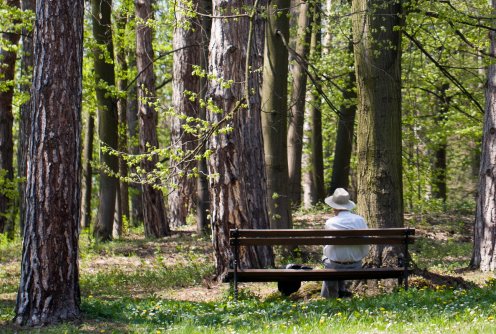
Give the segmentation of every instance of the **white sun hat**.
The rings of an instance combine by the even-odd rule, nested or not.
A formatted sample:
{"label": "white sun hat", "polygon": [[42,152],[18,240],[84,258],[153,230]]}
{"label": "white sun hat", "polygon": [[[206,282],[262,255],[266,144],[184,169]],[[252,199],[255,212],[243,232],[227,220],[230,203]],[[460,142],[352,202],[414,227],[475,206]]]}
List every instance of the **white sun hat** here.
{"label": "white sun hat", "polygon": [[337,188],[334,192],[333,195],[330,196],[325,199],[325,203],[332,207],[332,208],[340,210],[351,210],[356,206],[354,202],[349,200],[350,196],[349,194],[345,189],[341,188]]}

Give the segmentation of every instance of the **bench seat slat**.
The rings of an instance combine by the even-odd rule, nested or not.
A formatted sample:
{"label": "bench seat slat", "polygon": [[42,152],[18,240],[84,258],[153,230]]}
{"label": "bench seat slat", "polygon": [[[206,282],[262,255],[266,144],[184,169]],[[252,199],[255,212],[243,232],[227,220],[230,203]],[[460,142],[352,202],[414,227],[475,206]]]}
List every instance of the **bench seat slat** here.
{"label": "bench seat slat", "polygon": [[[283,269],[242,269],[237,271],[237,278],[239,282],[271,282],[287,280],[313,281],[334,280],[369,279],[402,278],[405,272],[403,268],[364,268],[360,269],[323,269],[305,270]],[[226,280],[232,280],[235,272],[230,268]]]}
{"label": "bench seat slat", "polygon": [[301,236],[312,237],[339,236],[400,236],[405,237],[405,235],[415,235],[415,229],[407,228],[386,228],[384,229],[365,229],[343,230],[308,229],[262,229],[258,230],[250,229],[245,229],[231,230],[231,238],[234,237],[233,233],[238,233],[240,238],[253,237],[297,237]]}
{"label": "bench seat slat", "polygon": [[[281,237],[253,238],[242,238],[238,239],[239,245],[372,245],[370,244],[378,245],[389,244],[387,245],[396,244],[404,244],[406,240],[404,236],[400,237],[388,236],[390,237],[371,237],[365,236],[363,237],[320,237],[306,238],[302,237],[286,238]],[[408,238],[408,243],[413,243],[413,238]]]}

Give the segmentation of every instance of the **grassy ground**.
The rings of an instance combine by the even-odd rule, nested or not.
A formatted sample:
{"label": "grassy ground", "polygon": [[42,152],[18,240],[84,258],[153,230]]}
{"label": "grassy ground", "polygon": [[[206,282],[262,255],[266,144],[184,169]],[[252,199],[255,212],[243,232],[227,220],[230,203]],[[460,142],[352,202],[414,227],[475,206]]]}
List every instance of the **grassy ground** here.
{"label": "grassy ground", "polygon": [[[413,287],[408,291],[387,292],[376,288],[368,290],[366,286],[355,290],[355,297],[351,299],[323,300],[318,296],[320,283],[306,283],[299,292],[289,297],[284,297],[279,294],[275,283],[242,284],[241,302],[233,303],[226,284],[217,284],[209,280],[213,272],[211,249],[209,240],[198,238],[189,227],[176,232],[169,239],[145,241],[136,230],[123,239],[105,244],[96,244],[86,232],[81,237],[81,257],[80,266],[83,316],[79,322],[29,330],[44,333],[121,333],[125,332],[146,333],[325,333],[333,332],[352,333],[496,333],[496,281],[493,274],[483,274],[466,269],[471,254],[470,219],[446,216],[408,217],[407,224],[417,228],[420,237],[413,250],[414,263],[421,269],[411,281]],[[8,242],[0,238],[0,333],[21,332],[25,330],[11,325],[19,275],[21,241]],[[324,214],[304,214],[295,219],[296,226],[305,227],[314,222],[323,222]],[[316,250],[303,250],[303,256]]]}

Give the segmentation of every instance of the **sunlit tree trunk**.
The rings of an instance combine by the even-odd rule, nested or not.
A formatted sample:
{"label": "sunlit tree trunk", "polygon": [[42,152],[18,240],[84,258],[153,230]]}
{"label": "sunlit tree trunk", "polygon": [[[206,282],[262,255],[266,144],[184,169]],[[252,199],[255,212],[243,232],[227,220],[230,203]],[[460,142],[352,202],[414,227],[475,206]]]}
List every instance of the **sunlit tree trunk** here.
{"label": "sunlit tree trunk", "polygon": [[[358,94],[358,127],[357,131],[358,175],[358,212],[364,216],[370,227],[399,227],[403,225],[402,168],[401,141],[401,33],[394,27],[401,26],[401,5],[399,1],[384,0],[372,2],[364,0],[353,0],[353,38],[355,45],[355,60]],[[372,247],[370,254],[374,265],[380,265],[385,261],[394,260],[380,247]]]}
{"label": "sunlit tree trunk", "polygon": [[[229,241],[229,228],[255,228],[260,229],[269,227],[266,199],[266,179],[264,165],[260,113],[260,72],[253,72],[262,66],[263,44],[263,21],[257,13],[252,20],[245,18],[223,20],[216,17],[253,10],[254,0],[213,0],[212,30],[210,45],[210,66],[213,75],[225,81],[234,80],[228,89],[218,80],[211,80],[207,96],[220,109],[220,113],[210,109],[207,112],[207,120],[213,123],[223,122],[223,127],[228,126],[233,128],[232,132],[215,134],[210,140],[209,149],[213,152],[208,161],[210,174],[218,175],[210,182],[211,196],[211,216],[217,275],[220,279],[226,273],[231,256]],[[273,256],[270,247],[250,247],[243,250],[240,255],[242,265],[253,267],[261,267],[273,264]],[[246,68],[248,62],[251,69]],[[247,108],[239,104],[247,104]]]}
{"label": "sunlit tree trunk", "polygon": [[[138,21],[136,28],[136,42],[137,46],[136,53],[138,75],[139,141],[141,154],[148,153],[151,148],[158,148],[158,142],[156,130],[157,122],[157,114],[154,103],[156,101],[155,78],[153,67],[154,55],[152,45],[152,30],[149,23],[153,18],[153,14],[150,0],[138,0],[135,2],[136,10],[136,17]],[[143,213],[145,232],[145,237],[161,237],[170,235],[170,229],[164,205],[164,199],[161,191],[154,188],[152,184],[147,183],[142,185]],[[141,163],[141,168],[147,173],[152,172],[156,165],[157,161],[156,154],[148,159],[143,159]]]}
{"label": "sunlit tree trunk", "polygon": [[267,23],[266,21],[262,95],[262,126],[268,189],[267,198],[269,206],[269,216],[272,228],[292,228],[292,222],[290,201],[287,153],[287,128],[288,114],[287,91],[288,63],[288,52],[286,45],[289,35],[289,24],[287,15],[290,5],[290,0],[269,0],[266,9]]}
{"label": "sunlit tree trunk", "polygon": [[[471,262],[471,266],[479,269],[483,271],[494,271],[496,268],[496,65],[492,64],[488,70],[488,78],[486,92],[486,102],[484,118],[482,149],[476,215],[474,230],[474,247]],[[490,31],[490,52],[492,56],[496,55],[496,31]],[[492,0],[492,14],[496,14],[496,0]]]}
{"label": "sunlit tree trunk", "polygon": [[[200,76],[193,74],[193,66],[200,66],[202,54],[202,38],[201,19],[199,15],[191,18],[191,12],[187,12],[188,4],[183,0],[178,0],[176,6],[175,17],[177,22],[174,30],[173,43],[174,54],[173,59],[173,84],[172,101],[175,114],[171,119],[171,141],[177,153],[192,151],[197,144],[193,135],[183,130],[183,124],[192,125],[185,122],[183,117],[199,117],[200,107],[198,99],[191,99],[187,92],[200,93]],[[171,159],[171,170],[174,187],[168,198],[171,225],[176,226],[186,225],[186,218],[194,203],[196,192],[196,179],[189,176],[194,166],[192,161],[184,161],[178,164],[177,160]],[[190,1],[191,10],[197,10],[203,1],[199,0]]]}
{"label": "sunlit tree trunk", "polygon": [[98,215],[94,231],[95,237],[101,240],[108,240],[112,239],[116,196],[118,188],[118,179],[113,175],[109,175],[109,172],[116,174],[119,172],[118,159],[115,155],[105,151],[103,147],[107,147],[117,151],[118,147],[118,115],[115,100],[113,95],[107,87],[115,87],[114,56],[111,23],[111,16],[112,4],[111,0],[91,0],[92,10],[93,32],[96,43],[94,50],[94,58],[97,104],[98,102],[98,131],[100,142],[100,162],[102,166],[100,173],[99,200]]}
{"label": "sunlit tree trunk", "polygon": [[[13,118],[12,107],[14,88],[14,82],[16,55],[15,48],[20,38],[20,33],[13,31],[15,27],[11,27],[12,32],[6,32],[2,34],[2,38],[6,43],[6,48],[0,48],[0,176],[7,182],[13,182],[14,175],[13,158]],[[12,234],[14,226],[14,201],[11,195],[0,192],[0,233],[7,233]],[[7,6],[19,9],[20,5],[19,0],[5,0]]]}
{"label": "sunlit tree trunk", "polygon": [[83,27],[83,1],[48,1],[38,0],[36,8],[36,25],[34,39],[34,51],[35,59],[32,94],[32,119],[27,168],[28,173],[26,200],[26,224],[23,247],[20,283],[15,310],[15,322],[20,325],[36,326],[52,324],[61,321],[78,319],[80,312],[80,293],[78,275],[78,234],[80,210],[80,178],[81,166],[80,145],[82,85]]}
{"label": "sunlit tree trunk", "polygon": [[301,197],[302,189],[301,185],[302,177],[302,164],[303,132],[307,76],[305,69],[306,65],[301,61],[308,61],[308,55],[310,39],[309,16],[309,3],[298,1],[298,10],[297,29],[295,45],[296,59],[291,69],[293,80],[291,98],[291,106],[289,118],[287,142],[288,154],[288,173],[290,188],[290,199],[292,204],[298,206],[301,202]]}
{"label": "sunlit tree trunk", "polygon": [[[20,106],[18,141],[17,161],[18,167],[18,175],[23,181],[19,182],[19,202],[20,230],[21,236],[23,235],[25,216],[25,211],[26,207],[25,203],[26,175],[26,165],[29,139],[31,122],[30,117],[30,99]],[[33,36],[32,27],[29,29],[23,29],[21,40],[22,40],[21,71],[21,75],[31,79],[33,67]],[[21,9],[25,11],[29,10],[34,12],[36,8],[36,0],[23,0],[21,3]],[[22,84],[20,87],[21,93],[30,94],[31,84]]]}

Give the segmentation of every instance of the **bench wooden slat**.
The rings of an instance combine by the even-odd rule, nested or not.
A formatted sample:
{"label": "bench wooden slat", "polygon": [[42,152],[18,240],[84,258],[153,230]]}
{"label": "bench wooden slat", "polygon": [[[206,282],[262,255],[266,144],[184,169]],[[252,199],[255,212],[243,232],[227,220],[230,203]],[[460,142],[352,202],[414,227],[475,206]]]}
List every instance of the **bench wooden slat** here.
{"label": "bench wooden slat", "polygon": [[[335,280],[368,279],[403,278],[405,272],[403,268],[364,268],[360,269],[322,269],[306,270],[284,269],[240,269],[237,273],[237,278],[239,282],[268,282],[289,280],[312,281]],[[234,271],[230,269],[227,276],[228,280],[233,279]]]}
{"label": "bench wooden slat", "polygon": [[308,229],[259,229],[261,230],[246,229],[230,230],[230,237],[234,239],[234,233],[238,233],[238,238],[255,237],[309,237],[342,236],[396,236],[415,235],[415,229],[407,228],[387,228],[383,229],[365,229],[343,230]]}
{"label": "bench wooden slat", "polygon": [[[238,239],[239,245],[368,245],[401,244],[405,244],[405,236],[397,237],[389,236],[391,237],[321,237],[305,238],[301,237],[289,238],[278,238],[274,237],[266,238],[242,238]],[[408,238],[408,243],[413,243],[413,238]]]}

